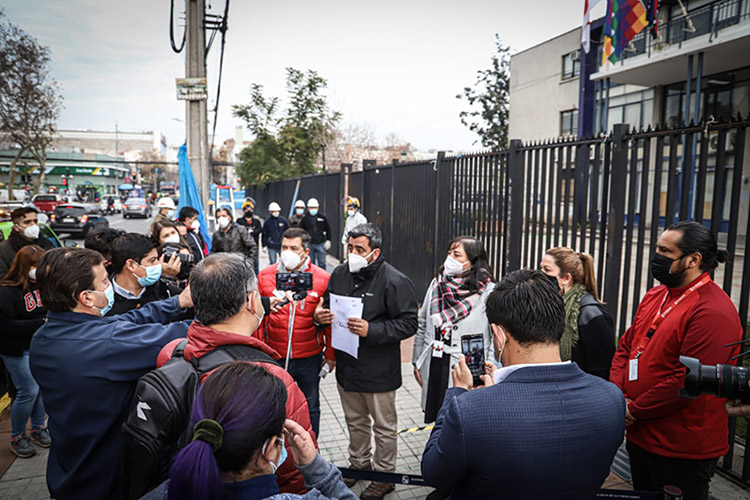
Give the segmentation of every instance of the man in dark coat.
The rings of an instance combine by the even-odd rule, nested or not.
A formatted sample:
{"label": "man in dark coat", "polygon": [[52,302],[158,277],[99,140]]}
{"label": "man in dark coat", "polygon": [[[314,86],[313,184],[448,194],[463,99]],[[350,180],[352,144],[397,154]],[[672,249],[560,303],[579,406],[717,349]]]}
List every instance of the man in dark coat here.
{"label": "man in dark coat", "polygon": [[13,227],[7,240],[0,242],[0,280],[7,274],[18,250],[28,245],[37,245],[46,250],[48,250],[54,247],[48,239],[40,235],[40,227],[38,223],[37,209],[33,207],[23,207],[15,209],[11,213],[11,219]]}
{"label": "man in dark coat", "polygon": [[[349,461],[353,468],[395,472],[397,449],[397,416],[395,404],[396,391],[402,384],[401,375],[400,342],[415,334],[418,326],[416,293],[411,280],[388,263],[381,254],[382,234],[375,224],[369,223],[355,227],[349,234],[349,260],[334,269],[324,298],[313,317],[318,324],[330,324],[334,319],[329,307],[331,294],[361,298],[363,305],[362,318],[344,318],[350,331],[360,337],[357,358],[336,349],[336,378],[350,438]],[[373,482],[362,493],[362,499],[379,499],[394,489],[394,484]],[[374,457],[371,452],[371,416],[374,421],[374,430],[376,447]]]}
{"label": "man in dark coat", "polygon": [[310,256],[312,263],[325,270],[326,268],[326,252],[331,246],[332,233],[330,223],[326,215],[319,212],[319,201],[315,198],[310,198],[307,203],[307,213],[300,223],[300,227],[308,232],[311,238],[310,249]]}

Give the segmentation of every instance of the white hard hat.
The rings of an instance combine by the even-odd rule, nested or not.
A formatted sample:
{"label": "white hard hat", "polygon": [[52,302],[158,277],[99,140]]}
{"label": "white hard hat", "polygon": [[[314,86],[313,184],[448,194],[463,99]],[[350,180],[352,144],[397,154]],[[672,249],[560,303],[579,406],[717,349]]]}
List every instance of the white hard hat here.
{"label": "white hard hat", "polygon": [[162,208],[175,209],[175,205],[173,200],[171,198],[167,197],[163,197],[158,200],[157,206],[158,208]]}
{"label": "white hard hat", "polygon": [[305,204],[303,200],[300,199],[295,202],[295,208],[305,208]]}
{"label": "white hard hat", "polygon": [[310,198],[307,203],[307,206],[310,207],[318,207],[320,206],[318,200],[315,198]]}
{"label": "white hard hat", "polygon": [[274,202],[269,203],[268,212],[281,211],[281,208],[278,203]]}

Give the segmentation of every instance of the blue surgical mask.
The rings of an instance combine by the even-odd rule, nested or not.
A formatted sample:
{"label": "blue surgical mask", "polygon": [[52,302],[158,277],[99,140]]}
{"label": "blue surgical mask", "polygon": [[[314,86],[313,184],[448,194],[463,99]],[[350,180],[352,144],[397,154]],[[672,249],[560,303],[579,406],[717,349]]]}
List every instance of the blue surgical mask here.
{"label": "blue surgical mask", "polygon": [[355,215],[355,210],[351,209],[347,210],[347,214],[350,218],[351,217]]}
{"label": "blue surgical mask", "polygon": [[139,266],[144,268],[146,271],[146,277],[139,277],[133,273],[137,280],[140,286],[146,287],[151,286],[157,283],[162,273],[162,268],[161,264],[157,264],[152,266],[143,266],[139,264]]}
{"label": "blue surgical mask", "polygon": [[313,208],[309,209],[309,214],[312,216],[316,216],[318,213],[318,209],[316,208]]}
{"label": "blue surgical mask", "polygon": [[[281,444],[282,449],[278,460],[276,463],[272,462],[269,462],[271,466],[274,474],[282,464],[286,461],[288,454],[285,445],[285,441],[283,435],[279,440]],[[266,448],[269,442],[270,441],[265,442],[261,451],[262,455],[265,455]]]}
{"label": "blue surgical mask", "polygon": [[115,298],[114,290],[111,282],[104,291],[92,290],[88,290],[89,292],[94,293],[104,293],[108,301],[107,307],[99,308],[93,305],[92,308],[97,309],[102,317],[106,315],[110,311],[114,304]]}

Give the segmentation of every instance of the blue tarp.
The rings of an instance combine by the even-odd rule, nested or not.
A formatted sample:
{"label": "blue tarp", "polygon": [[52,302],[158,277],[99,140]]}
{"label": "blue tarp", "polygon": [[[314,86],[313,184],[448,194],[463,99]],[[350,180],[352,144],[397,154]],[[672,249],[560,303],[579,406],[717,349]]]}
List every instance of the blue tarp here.
{"label": "blue tarp", "polygon": [[178,156],[180,196],[177,209],[178,213],[181,208],[185,206],[189,206],[194,208],[199,211],[198,218],[200,225],[200,233],[209,249],[210,250],[212,242],[204,212],[201,202],[198,188],[196,184],[186,150],[186,143],[179,148]]}
{"label": "blue tarp", "polygon": [[125,183],[123,184],[122,184],[117,188],[120,190],[133,190],[134,188],[133,184]]}

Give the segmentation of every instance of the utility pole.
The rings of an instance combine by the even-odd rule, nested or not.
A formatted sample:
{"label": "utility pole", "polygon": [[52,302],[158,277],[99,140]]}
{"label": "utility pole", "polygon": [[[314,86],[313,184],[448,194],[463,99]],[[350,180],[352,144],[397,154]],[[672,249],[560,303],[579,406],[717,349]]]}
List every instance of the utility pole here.
{"label": "utility pole", "polygon": [[[196,178],[204,211],[208,209],[209,191],[209,177],[207,114],[207,103],[206,99],[186,101],[186,127],[187,149],[188,158]],[[206,42],[204,21],[205,15],[205,0],[186,0],[186,45],[187,51],[185,59],[186,78],[206,78]]]}

